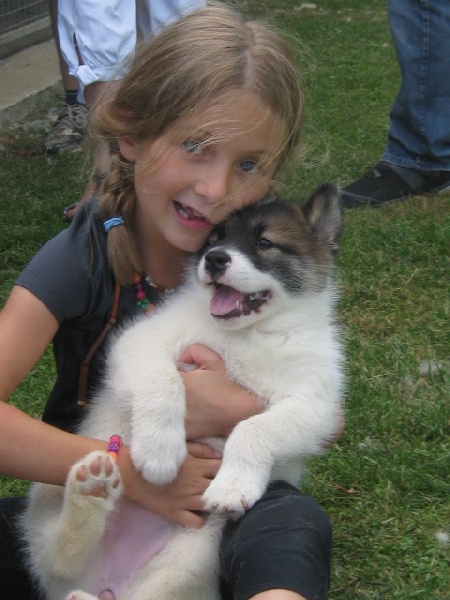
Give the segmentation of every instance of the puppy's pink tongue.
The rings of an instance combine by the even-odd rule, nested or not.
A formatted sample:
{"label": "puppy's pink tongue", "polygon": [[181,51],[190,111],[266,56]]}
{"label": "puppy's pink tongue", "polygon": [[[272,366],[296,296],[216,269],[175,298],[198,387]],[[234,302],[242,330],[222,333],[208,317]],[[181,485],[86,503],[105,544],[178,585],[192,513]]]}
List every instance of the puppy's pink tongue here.
{"label": "puppy's pink tongue", "polygon": [[239,308],[244,299],[244,294],[230,287],[223,285],[219,285],[216,290],[216,292],[210,303],[210,311],[213,316],[223,316]]}

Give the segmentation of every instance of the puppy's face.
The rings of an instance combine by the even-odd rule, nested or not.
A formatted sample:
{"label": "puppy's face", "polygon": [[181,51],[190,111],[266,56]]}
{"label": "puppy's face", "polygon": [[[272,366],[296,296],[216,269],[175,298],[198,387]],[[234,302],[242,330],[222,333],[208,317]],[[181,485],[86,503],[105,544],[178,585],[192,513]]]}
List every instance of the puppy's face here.
{"label": "puppy's face", "polygon": [[275,200],[266,200],[231,215],[227,221],[215,228],[203,252],[197,268],[197,275],[202,284],[209,287],[211,295],[210,310],[214,318],[229,327],[238,328],[247,326],[266,315],[272,314],[286,306],[285,302],[294,300],[300,296],[320,292],[328,283],[334,247],[340,234],[342,223],[339,194],[334,185],[324,191],[315,194],[303,209]]}

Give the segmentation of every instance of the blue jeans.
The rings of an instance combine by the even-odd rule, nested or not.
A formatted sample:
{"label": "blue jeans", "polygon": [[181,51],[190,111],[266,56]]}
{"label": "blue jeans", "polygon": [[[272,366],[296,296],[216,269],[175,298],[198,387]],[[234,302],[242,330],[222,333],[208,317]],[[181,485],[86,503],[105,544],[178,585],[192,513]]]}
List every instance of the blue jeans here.
{"label": "blue jeans", "polygon": [[390,113],[390,126],[388,134],[388,142],[381,160],[403,167],[424,170],[450,170],[450,0],[388,0],[388,13],[391,30],[402,75],[402,83]]}

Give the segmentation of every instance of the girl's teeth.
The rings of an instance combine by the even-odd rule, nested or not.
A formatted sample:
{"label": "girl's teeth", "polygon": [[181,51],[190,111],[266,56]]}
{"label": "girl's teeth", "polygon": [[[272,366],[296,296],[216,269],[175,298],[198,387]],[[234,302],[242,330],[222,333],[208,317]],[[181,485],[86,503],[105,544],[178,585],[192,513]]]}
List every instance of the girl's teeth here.
{"label": "girl's teeth", "polygon": [[179,212],[183,218],[188,219],[192,219],[203,220],[203,216],[198,213],[192,209],[183,205],[179,204],[179,209],[178,207]]}
{"label": "girl's teeth", "polygon": [[180,214],[183,218],[187,219],[189,218],[189,214],[188,213],[183,206],[180,206],[179,208],[179,212]]}

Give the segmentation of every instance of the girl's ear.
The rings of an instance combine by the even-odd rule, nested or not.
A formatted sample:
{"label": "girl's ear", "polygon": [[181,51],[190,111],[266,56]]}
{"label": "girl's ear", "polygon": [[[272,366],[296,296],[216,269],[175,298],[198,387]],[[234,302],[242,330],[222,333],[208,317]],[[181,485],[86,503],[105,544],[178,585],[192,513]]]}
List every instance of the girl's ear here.
{"label": "girl's ear", "polygon": [[130,138],[125,137],[123,138],[119,138],[118,142],[121,155],[130,162],[136,162],[136,142]]}

